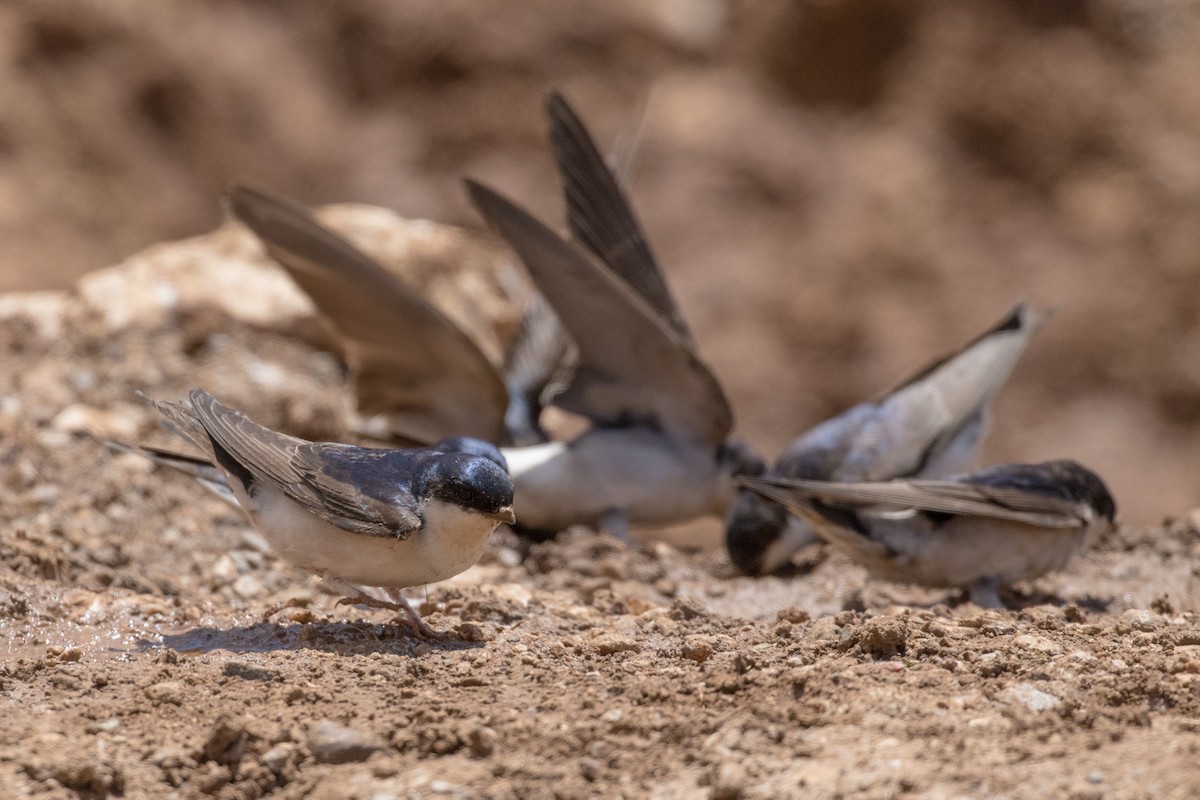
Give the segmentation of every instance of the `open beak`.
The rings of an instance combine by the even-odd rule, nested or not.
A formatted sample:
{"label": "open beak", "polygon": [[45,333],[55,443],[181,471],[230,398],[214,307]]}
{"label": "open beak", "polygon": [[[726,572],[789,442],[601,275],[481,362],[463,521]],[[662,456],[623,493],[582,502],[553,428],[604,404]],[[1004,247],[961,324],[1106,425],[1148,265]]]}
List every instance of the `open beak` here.
{"label": "open beak", "polygon": [[503,507],[495,512],[486,515],[510,525],[514,524],[516,520],[516,515],[512,505]]}

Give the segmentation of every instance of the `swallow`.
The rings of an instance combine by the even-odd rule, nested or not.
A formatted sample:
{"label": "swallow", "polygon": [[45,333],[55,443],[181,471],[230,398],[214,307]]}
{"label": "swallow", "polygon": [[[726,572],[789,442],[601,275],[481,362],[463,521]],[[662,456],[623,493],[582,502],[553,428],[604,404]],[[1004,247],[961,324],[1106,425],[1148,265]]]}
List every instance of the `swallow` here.
{"label": "swallow", "polygon": [[900,480],[880,482],[842,483],[774,477],[742,478],[742,485],[778,503],[809,523],[811,530],[879,578],[934,587],[967,587],[972,600],[981,606],[1002,607],[996,588],[1061,569],[1088,538],[1115,529],[1117,512],[1114,499],[1099,475],[1071,460],[1060,460],[1037,464],[1002,464],[944,480]]}
{"label": "swallow", "polygon": [[551,400],[554,406],[588,419],[592,427],[575,439],[504,451],[513,471],[524,527],[555,532],[575,524],[601,528],[628,540],[630,524],[666,525],[709,514],[722,515],[734,496],[736,475],[761,473],[764,463],[746,444],[730,438],[734,416],[716,376],[704,363],[624,192],[577,115],[561,95],[552,92],[546,103],[552,142],[566,202],[569,237],[561,236],[497,191],[468,178],[467,191],[478,211],[513,249],[576,348],[571,374]]}
{"label": "swallow", "polygon": [[[991,402],[1006,381],[1035,331],[1043,324],[1047,314],[1037,315],[1020,302],[997,324],[955,352],[934,361],[876,399],[856,406],[808,431],[792,443],[765,475],[772,477],[844,482],[877,481],[915,477],[939,478],[970,469],[989,421]],[[726,519],[725,545],[732,562],[746,574],[770,574],[786,564],[798,549],[819,539],[802,518],[787,514],[783,506],[757,492],[741,491]]]}
{"label": "swallow", "polygon": [[[275,432],[224,406],[204,390],[193,389],[187,406],[146,398],[176,430],[202,452],[203,459],[157,450],[145,451],[150,457],[195,476],[227,500],[230,495],[281,558],[302,569],[320,575],[328,588],[346,595],[342,602],[362,603],[403,613],[416,633],[436,636],[404,598],[403,588],[445,580],[471,567],[481,555],[488,537],[501,522],[514,523],[513,485],[501,454],[491,444],[471,439],[448,440],[433,448],[379,449],[332,443],[314,443]],[[380,587],[391,601],[380,600],[359,587]]]}
{"label": "swallow", "polygon": [[[233,215],[253,230],[347,343],[357,372],[356,389],[360,413],[380,415],[393,423],[391,431],[422,443],[456,433],[529,445],[502,448],[514,481],[522,534],[541,540],[573,525],[600,527],[628,540],[630,524],[668,524],[707,514],[723,516],[736,491],[734,475],[760,473],[765,465],[748,446],[729,438],[733,415],[718,381],[696,352],[695,344],[622,189],[579,118],[559,94],[547,98],[550,132],[566,199],[568,238],[562,237],[495,192],[473,181],[466,184],[474,203],[523,261],[540,294],[507,362],[507,377],[491,364],[465,334],[374,261],[317,221],[306,209],[257,189],[233,188],[228,201]],[[542,407],[551,404],[586,418],[591,428],[569,441],[534,441]]]}

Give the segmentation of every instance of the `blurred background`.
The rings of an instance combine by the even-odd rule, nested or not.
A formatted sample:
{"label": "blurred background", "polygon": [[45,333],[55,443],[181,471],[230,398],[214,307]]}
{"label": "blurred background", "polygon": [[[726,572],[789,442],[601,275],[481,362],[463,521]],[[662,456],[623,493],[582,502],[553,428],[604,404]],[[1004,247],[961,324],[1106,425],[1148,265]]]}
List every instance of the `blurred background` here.
{"label": "blurred background", "polygon": [[445,0],[435,3],[382,0],[209,0],[9,0],[0,6],[0,290],[64,288],[85,271],[109,265],[153,243],[206,231],[221,222],[218,197],[234,180],[266,185],[312,204],[353,200],[387,206],[407,216],[477,226],[459,177],[479,176],[553,221],[562,215],[540,108],[546,89],[563,89],[606,147],[633,128],[648,95],[654,95],[632,199],[702,349],[731,394],[742,434],[774,458],[787,440],[831,414],[882,391],[928,360],[974,337],[1021,298],[1059,310],[1033,344],[1001,397],[987,461],[1076,457],[1107,477],[1129,522],[1148,523],[1189,512],[1200,497],[1200,4],[1190,0],[1002,0],[969,4],[954,0],[616,0],[604,4],[558,0]]}

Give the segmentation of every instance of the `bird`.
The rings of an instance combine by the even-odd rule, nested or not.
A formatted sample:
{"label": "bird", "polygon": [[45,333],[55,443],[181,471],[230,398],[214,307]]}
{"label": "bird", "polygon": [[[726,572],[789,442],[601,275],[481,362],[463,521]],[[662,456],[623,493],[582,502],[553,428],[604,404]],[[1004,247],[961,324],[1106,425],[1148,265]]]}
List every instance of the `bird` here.
{"label": "bird", "polygon": [[[1008,378],[1032,336],[1049,315],[1035,313],[1025,303],[1018,303],[996,324],[958,350],[933,361],[878,398],[860,404],[820,424],[792,442],[765,474],[770,477],[849,482],[916,477],[942,478],[970,468],[987,427],[991,402]],[[725,521],[725,548],[733,564],[745,574],[764,575],[779,571],[800,548],[819,540],[803,518],[787,514],[783,506],[756,492],[744,491],[739,494]]]}
{"label": "bird", "polygon": [[1070,459],[1035,464],[1001,464],[943,480],[923,479],[846,483],[770,477],[742,478],[742,485],[785,506],[788,511],[804,519],[815,533],[881,579],[933,587],[964,587],[979,606],[1002,608],[997,588],[1061,569],[1089,538],[1113,531],[1117,523],[1116,503],[1100,476]]}
{"label": "bird", "polygon": [[[327,588],[345,595],[343,600],[401,612],[414,632],[427,637],[438,636],[408,603],[401,590],[446,579],[471,567],[479,558],[490,534],[502,523],[514,523],[513,485],[502,456],[492,444],[469,438],[448,439],[431,448],[386,449],[301,440],[270,429],[225,406],[201,388],[191,390],[186,405],[146,398],[164,417],[170,428],[195,445],[204,456],[193,457],[158,449],[129,448],[195,476],[227,500],[232,498],[280,557],[298,568],[320,575]],[[380,587],[389,599],[381,601],[361,587]]]}
{"label": "bird", "polygon": [[564,238],[494,189],[469,178],[465,183],[474,206],[516,253],[575,346],[575,362],[569,378],[549,402],[591,421],[591,428],[575,439],[504,451],[512,466],[524,526],[549,532],[578,524],[602,528],[628,541],[630,524],[670,524],[709,514],[723,516],[735,493],[735,476],[760,473],[765,465],[749,445],[731,437],[734,417],[720,383],[702,359],[627,198],[581,120],[561,94],[553,91],[545,101],[552,143],[566,201],[569,238]]}
{"label": "bird", "polygon": [[516,531],[538,541],[576,524],[604,529],[628,542],[631,524],[668,524],[711,514],[722,518],[736,491],[735,475],[760,473],[766,466],[748,445],[731,437],[733,415],[719,382],[702,359],[622,189],[583,124],[560,93],[550,93],[545,104],[566,202],[569,238],[564,238],[494,191],[473,180],[466,187],[477,208],[523,261],[543,303],[528,338],[531,367],[509,354],[515,382],[504,378],[462,331],[427,305],[414,291],[344,239],[321,225],[306,209],[258,189],[234,187],[228,196],[232,215],[250,227],[339,333],[362,371],[369,365],[371,391],[360,376],[356,383],[359,412],[381,414],[395,423],[394,429],[421,442],[463,433],[491,441],[513,441],[512,431],[534,428],[542,405],[549,404],[585,418],[591,426],[577,437],[500,448],[510,467],[521,517]]}

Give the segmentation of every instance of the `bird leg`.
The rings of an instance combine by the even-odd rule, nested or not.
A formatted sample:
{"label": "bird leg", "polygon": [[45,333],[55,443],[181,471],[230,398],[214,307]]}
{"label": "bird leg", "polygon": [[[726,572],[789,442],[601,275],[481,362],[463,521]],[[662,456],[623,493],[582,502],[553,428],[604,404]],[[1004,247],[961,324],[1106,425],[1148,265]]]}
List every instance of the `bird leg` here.
{"label": "bird leg", "polygon": [[429,639],[445,639],[448,634],[436,630],[427,624],[412,606],[400,588],[391,588],[384,591],[394,600],[398,610],[404,612],[407,621],[411,629],[421,637]]}
{"label": "bird leg", "polygon": [[983,608],[994,609],[1002,609],[1006,607],[998,595],[999,581],[994,575],[976,579],[968,588],[968,597],[971,602]]}
{"label": "bird leg", "polygon": [[409,629],[419,638],[439,640],[446,638],[446,634],[438,631],[423,621],[418,613],[410,604],[400,588],[382,588],[389,600],[385,600],[375,597],[362,588],[340,578],[328,574],[321,577],[325,587],[336,593],[344,595],[336,604],[340,605],[359,604],[399,613]]}
{"label": "bird leg", "polygon": [[622,509],[610,509],[601,516],[598,526],[599,531],[608,533],[629,546],[635,545],[629,526],[628,514]]}

